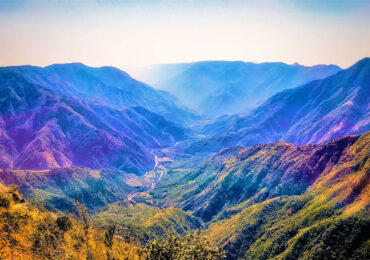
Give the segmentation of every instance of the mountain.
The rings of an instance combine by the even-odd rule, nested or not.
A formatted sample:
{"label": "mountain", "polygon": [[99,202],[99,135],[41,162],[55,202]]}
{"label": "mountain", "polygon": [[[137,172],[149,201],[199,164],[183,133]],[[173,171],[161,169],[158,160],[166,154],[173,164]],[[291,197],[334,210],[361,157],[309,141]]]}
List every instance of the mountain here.
{"label": "mountain", "polygon": [[58,168],[40,171],[24,170],[0,170],[0,183],[9,186],[16,185],[26,199],[36,204],[42,203],[46,209],[61,213],[66,212],[78,214],[74,199],[85,205],[89,213],[91,213],[96,226],[103,230],[108,229],[109,225],[115,224],[118,228],[117,235],[124,237],[126,241],[143,246],[151,240],[160,238],[164,239],[171,234],[179,236],[203,226],[202,221],[198,218],[177,208],[170,208],[160,209],[154,206],[137,203],[129,199],[130,194],[137,193],[145,190],[148,183],[142,181],[139,177],[130,175],[124,172],[115,170],[91,170],[87,168],[72,167],[68,168]]}
{"label": "mountain", "polygon": [[336,137],[351,134],[359,134],[370,130],[370,97],[369,93],[370,83],[370,58],[365,58],[347,69],[324,79],[316,80],[297,88],[285,90],[273,96],[252,112],[248,114],[225,116],[206,126],[204,132],[212,136],[190,145],[189,151],[217,151],[225,147],[241,144],[248,146],[279,141],[290,142],[296,145],[307,143],[320,143]]}
{"label": "mountain", "polygon": [[[219,221],[210,225],[205,233],[213,245],[221,245],[227,252],[227,259],[235,259],[239,257],[245,259],[368,259],[370,255],[369,247],[370,235],[368,231],[370,227],[370,203],[369,199],[370,191],[370,132],[358,137],[356,141],[347,147],[338,155],[327,162],[325,168],[303,195],[297,196],[283,196],[272,198],[245,208],[230,218]],[[343,142],[344,138],[336,141]]]}
{"label": "mountain", "polygon": [[299,86],[310,81],[327,77],[341,70],[338,66],[332,65],[319,65],[308,67],[297,64],[290,65],[278,62],[272,63],[249,63],[238,61],[205,61],[201,62],[173,64],[155,65],[144,68],[135,73],[136,76],[146,82],[160,89],[166,90],[176,95],[186,105],[208,116],[218,116],[230,113],[240,113],[251,109],[274,94],[282,90]]}
{"label": "mountain", "polygon": [[[273,198],[284,195],[290,196],[303,194],[318,180],[325,177],[335,168],[339,167],[349,160],[352,164],[360,159],[364,161],[355,167],[342,170],[348,173],[363,171],[369,173],[366,164],[370,154],[370,131],[360,136],[347,136],[331,140],[322,144],[316,145],[311,144],[303,145],[297,147],[288,143],[277,143],[262,145],[257,145],[247,148],[240,146],[224,149],[206,159],[196,167],[186,168],[174,167],[163,177],[154,190],[150,192],[150,199],[158,202],[160,206],[175,206],[189,211],[207,221],[228,217],[238,212],[245,207]],[[359,142],[362,148],[357,150],[363,157],[352,156]]]}
{"label": "mountain", "polygon": [[0,81],[6,81],[13,75],[21,75],[27,82],[44,87],[64,96],[87,101],[94,102],[109,106],[116,109],[126,107],[140,106],[159,114],[172,121],[183,124],[187,124],[197,116],[194,113],[180,103],[174,96],[167,92],[154,89],[147,85],[132,78],[125,72],[113,67],[98,67],[100,68],[89,67],[80,63],[72,63],[68,64],[55,64],[43,68],[34,66],[24,66],[6,67],[0,68]]}
{"label": "mountain", "polygon": [[263,145],[257,145],[247,148],[241,146],[225,149],[207,159],[196,168],[172,168],[167,174],[148,195],[150,201],[157,201],[160,207],[169,205],[180,208],[202,218],[208,225],[204,235],[210,241],[212,246],[222,246],[226,253],[226,259],[323,259],[338,257],[365,259],[369,256],[369,250],[370,205],[370,132],[357,136],[347,136],[331,140],[325,143],[317,145],[309,144],[296,147],[286,143],[278,143]]}
{"label": "mountain", "polygon": [[0,162],[0,167],[4,169],[47,169],[56,167],[83,166],[95,169],[106,168],[115,168],[138,174],[144,174],[144,172],[153,168],[155,164],[153,149],[170,146],[177,142],[186,138],[189,132],[182,127],[142,107],[126,107],[117,109],[97,103],[63,95],[49,87],[45,87],[28,80],[22,73],[15,72],[11,69],[11,74],[7,68],[0,70],[0,149],[1,153]]}

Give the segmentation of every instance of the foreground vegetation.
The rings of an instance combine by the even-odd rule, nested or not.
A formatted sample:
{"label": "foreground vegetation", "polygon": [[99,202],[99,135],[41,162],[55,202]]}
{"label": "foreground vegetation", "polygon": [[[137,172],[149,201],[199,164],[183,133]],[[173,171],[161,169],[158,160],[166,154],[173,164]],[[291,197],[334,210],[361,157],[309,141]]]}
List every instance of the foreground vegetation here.
{"label": "foreground vegetation", "polygon": [[194,234],[192,233],[183,237],[179,238],[171,235],[167,240],[152,241],[144,248],[139,250],[139,254],[148,260],[167,259],[190,260],[220,260],[224,258],[225,252],[219,247],[215,249],[211,247],[209,242],[205,238],[200,236],[202,231],[199,228]]}
{"label": "foreground vegetation", "polygon": [[203,259],[216,260],[223,258],[224,252],[219,248],[213,249],[207,241],[200,236],[200,232],[182,237],[177,237],[170,235],[168,239],[156,241],[152,240],[143,249],[126,242],[126,238],[117,235],[121,231],[119,226],[109,224],[104,231],[95,227],[84,205],[75,201],[78,212],[78,218],[67,215],[59,215],[46,210],[42,205],[35,206],[24,200],[16,187],[6,188],[0,184],[0,259],[113,259],[154,259],[188,259],[199,260]]}
{"label": "foreground vegetation", "polygon": [[144,246],[152,240],[159,239],[166,239],[172,235],[178,237],[186,235],[189,232],[202,227],[202,223],[199,219],[180,209],[171,207],[162,209],[144,204],[126,200],[116,204],[112,204],[94,216],[94,223],[100,228],[105,229],[113,224],[118,227],[117,234],[125,239],[126,242],[132,243],[138,246]]}
{"label": "foreground vegetation", "polygon": [[84,206],[77,203],[80,212],[79,219],[66,215],[58,215],[39,207],[30,204],[23,199],[15,187],[7,188],[0,186],[0,259],[139,259],[136,246],[127,243],[112,234],[112,229],[103,232],[92,227],[89,217]]}

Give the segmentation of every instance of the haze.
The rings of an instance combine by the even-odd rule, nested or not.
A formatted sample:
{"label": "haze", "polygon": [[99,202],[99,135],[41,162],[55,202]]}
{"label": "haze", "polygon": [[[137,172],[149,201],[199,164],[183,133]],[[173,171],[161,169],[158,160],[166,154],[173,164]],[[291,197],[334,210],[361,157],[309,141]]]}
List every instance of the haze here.
{"label": "haze", "polygon": [[197,61],[202,60],[237,60],[261,62],[268,61],[298,62],[305,65],[322,64],[336,64],[345,68],[362,58],[370,55],[370,1],[362,1],[134,1],[41,1],[1,0],[0,5],[0,66],[29,64],[44,66],[54,63],[82,62],[92,66],[110,65],[125,68],[152,64]]}

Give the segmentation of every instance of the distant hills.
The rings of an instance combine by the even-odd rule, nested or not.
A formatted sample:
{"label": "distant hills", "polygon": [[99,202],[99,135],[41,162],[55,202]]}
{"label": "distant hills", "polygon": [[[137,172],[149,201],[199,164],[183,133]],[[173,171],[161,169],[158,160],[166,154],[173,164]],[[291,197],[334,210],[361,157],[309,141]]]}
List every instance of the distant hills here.
{"label": "distant hills", "polygon": [[[194,112],[183,105],[172,95],[167,92],[157,90],[130,77],[127,73],[112,67],[91,68],[80,63],[58,64],[45,67],[21,66],[0,68],[0,90],[2,97],[0,104],[0,149],[4,155],[0,158],[1,169],[47,169],[55,167],[85,166],[93,169],[110,168],[141,174],[153,168],[155,164],[153,150],[171,146],[185,140],[180,146],[186,153],[203,152],[215,152],[225,147],[241,144],[248,146],[253,144],[286,141],[295,144],[322,142],[331,138],[347,134],[357,134],[369,130],[369,99],[367,93],[369,78],[369,60],[365,59],[348,69],[341,71],[325,79],[316,80],[297,88],[279,92],[249,114],[225,116],[213,121],[204,121]],[[338,71],[339,67],[321,65],[310,67],[280,63],[266,63],[258,64],[238,62],[202,62],[191,64],[183,64],[169,68],[169,75],[179,75],[181,69],[181,77],[194,79],[186,83],[197,89],[197,93],[186,92],[188,96],[196,99],[202,95],[195,79],[211,78],[221,84],[216,93],[223,93],[220,89],[230,87],[231,77],[235,85],[247,92],[232,99],[232,103],[240,110],[246,109],[237,102],[239,97],[258,100],[258,96],[251,93],[257,91],[264,97],[285,88]],[[228,102],[217,104],[217,108],[228,108]],[[201,86],[209,91],[211,85],[204,81]],[[177,84],[188,91],[182,81],[176,80]],[[244,85],[240,82],[249,82],[250,86]],[[195,136],[196,132],[204,134]]]}
{"label": "distant hills", "polygon": [[172,95],[169,92],[157,90],[143,83],[132,78],[125,72],[113,67],[101,67],[97,68],[87,66],[81,63],[69,63],[65,64],[55,64],[43,68],[34,66],[24,66],[6,67],[0,68],[0,80],[5,81],[20,75],[27,82],[41,86],[61,95],[109,106],[115,109],[125,107],[141,106],[161,115],[172,121],[185,124],[196,116],[192,112],[184,106]]}
{"label": "distant hills", "polygon": [[370,97],[369,93],[370,85],[370,58],[365,58],[349,68],[324,79],[313,81],[297,88],[285,90],[276,94],[249,114],[225,116],[205,126],[204,130],[210,137],[201,140],[191,145],[188,151],[217,151],[225,147],[241,144],[248,146],[252,145],[282,141],[290,142],[297,145],[307,143],[320,143],[333,138],[349,134],[359,134],[370,130]]}
{"label": "distant hills", "polygon": [[240,113],[249,111],[257,106],[268,98],[280,91],[298,86],[316,79],[321,79],[329,76],[341,70],[337,65],[319,65],[308,67],[297,64],[289,65],[281,62],[261,63],[256,63],[236,61],[203,61],[201,62],[156,65],[150,66],[140,69],[136,73],[138,78],[157,88],[169,91],[178,97],[186,105],[207,116],[215,117],[227,114]]}

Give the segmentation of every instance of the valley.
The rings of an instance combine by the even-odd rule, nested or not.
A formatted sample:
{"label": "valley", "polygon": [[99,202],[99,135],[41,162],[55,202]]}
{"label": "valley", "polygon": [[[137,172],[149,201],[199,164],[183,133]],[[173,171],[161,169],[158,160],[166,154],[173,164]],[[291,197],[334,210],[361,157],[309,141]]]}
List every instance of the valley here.
{"label": "valley", "polygon": [[[206,243],[209,253],[218,257],[224,253],[225,259],[328,259],[339,258],[364,259],[369,256],[370,198],[370,58],[364,58],[346,70],[333,65],[320,65],[309,67],[279,63],[207,62],[158,66],[146,72],[155,88],[133,78],[125,72],[113,67],[89,67],[81,63],[57,64],[45,67],[21,66],[0,68],[0,172],[1,194],[8,203],[1,209],[3,213],[10,212],[27,216],[32,224],[20,224],[36,232],[37,215],[55,222],[58,217],[69,216],[75,229],[57,237],[64,248],[49,253],[49,258],[79,254],[78,259],[93,251],[98,255],[99,250],[125,260],[118,250],[130,255],[130,259],[140,259],[139,250],[176,237],[190,240],[196,230],[201,229],[198,240]],[[92,232],[96,238],[84,238],[95,248],[77,250],[69,238],[84,229]],[[102,234],[110,231],[116,248],[104,245]],[[22,255],[20,247],[10,247],[5,239],[7,257],[11,252]],[[23,248],[31,248],[24,240],[18,239]],[[23,198],[22,203],[13,199],[11,193]],[[223,97],[216,97],[212,91],[219,93]],[[23,233],[15,229],[18,238]],[[45,228],[56,228],[54,223]],[[89,215],[89,224],[83,223]],[[187,101],[183,96],[195,98]],[[248,100],[255,96],[254,104]]]}

